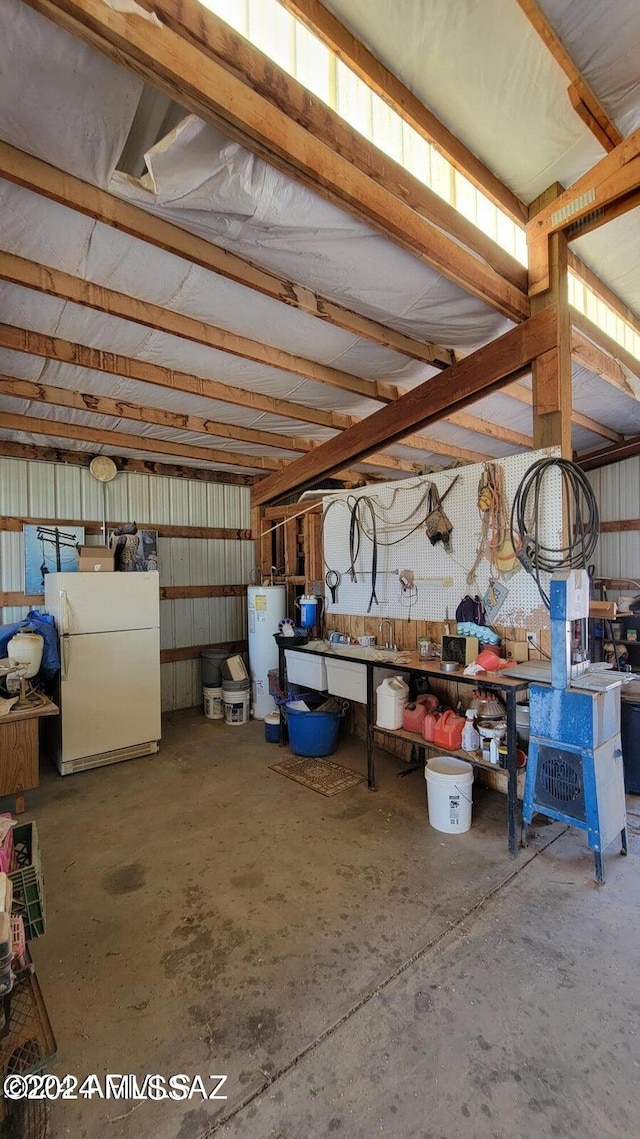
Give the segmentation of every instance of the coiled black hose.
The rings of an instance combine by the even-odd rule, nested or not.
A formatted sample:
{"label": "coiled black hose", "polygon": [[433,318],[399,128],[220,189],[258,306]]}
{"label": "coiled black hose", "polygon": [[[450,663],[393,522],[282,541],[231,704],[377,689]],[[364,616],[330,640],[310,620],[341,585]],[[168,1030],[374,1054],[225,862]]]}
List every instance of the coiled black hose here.
{"label": "coiled black hose", "polygon": [[[593,490],[581,467],[569,460],[556,458],[540,459],[529,468],[516,491],[511,512],[511,540],[521,564],[535,579],[545,605],[549,609],[549,599],[540,579],[540,572],[551,574],[559,570],[582,569],[587,567],[596,549],[599,536],[599,511]],[[541,513],[541,497],[546,476],[556,469],[561,475],[561,493],[566,544],[555,546],[545,544],[539,537],[544,519]]]}

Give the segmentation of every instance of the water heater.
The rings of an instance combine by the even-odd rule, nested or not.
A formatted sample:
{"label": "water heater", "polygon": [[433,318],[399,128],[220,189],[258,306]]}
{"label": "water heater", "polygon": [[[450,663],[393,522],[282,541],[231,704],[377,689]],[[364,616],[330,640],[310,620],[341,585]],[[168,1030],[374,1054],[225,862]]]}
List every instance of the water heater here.
{"label": "water heater", "polygon": [[252,694],[253,714],[256,719],[264,719],[265,715],[274,709],[275,703],[269,692],[268,671],[278,667],[278,649],[273,635],[278,632],[278,624],[286,615],[286,586],[281,585],[273,586],[248,586],[248,632],[249,660]]}

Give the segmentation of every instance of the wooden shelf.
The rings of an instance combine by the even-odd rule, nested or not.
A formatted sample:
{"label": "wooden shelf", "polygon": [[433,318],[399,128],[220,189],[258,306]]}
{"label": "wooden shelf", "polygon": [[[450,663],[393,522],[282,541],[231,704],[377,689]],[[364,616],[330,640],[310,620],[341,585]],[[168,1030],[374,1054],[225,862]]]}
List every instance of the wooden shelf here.
{"label": "wooden shelf", "polygon": [[419,733],[415,733],[402,729],[387,729],[374,725],[375,732],[397,738],[418,746],[425,747],[444,755],[450,755],[464,760],[478,767],[492,772],[501,771],[507,772],[507,769],[484,760],[474,752],[468,752],[462,749],[447,749],[425,740]]}

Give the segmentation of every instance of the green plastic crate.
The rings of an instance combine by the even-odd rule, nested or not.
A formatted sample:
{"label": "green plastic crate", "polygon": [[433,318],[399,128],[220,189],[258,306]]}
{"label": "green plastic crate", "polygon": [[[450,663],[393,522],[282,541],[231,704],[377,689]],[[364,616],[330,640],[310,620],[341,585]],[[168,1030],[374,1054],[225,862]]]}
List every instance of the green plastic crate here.
{"label": "green plastic crate", "polygon": [[23,917],[26,939],[31,940],[44,934],[46,925],[44,880],[37,828],[35,821],[15,826],[13,836],[17,867],[9,876],[13,885],[13,912]]}

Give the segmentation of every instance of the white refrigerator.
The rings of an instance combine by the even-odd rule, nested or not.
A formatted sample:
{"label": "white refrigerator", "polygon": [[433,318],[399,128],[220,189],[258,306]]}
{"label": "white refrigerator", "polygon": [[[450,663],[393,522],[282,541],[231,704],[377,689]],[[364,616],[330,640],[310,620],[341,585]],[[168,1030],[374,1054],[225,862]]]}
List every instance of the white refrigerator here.
{"label": "white refrigerator", "polygon": [[76,572],[45,575],[45,607],[54,618],[59,634],[61,668],[57,699],[61,714],[51,722],[50,745],[59,771],[64,775],[157,752],[161,735],[159,615],[159,573]]}

